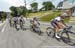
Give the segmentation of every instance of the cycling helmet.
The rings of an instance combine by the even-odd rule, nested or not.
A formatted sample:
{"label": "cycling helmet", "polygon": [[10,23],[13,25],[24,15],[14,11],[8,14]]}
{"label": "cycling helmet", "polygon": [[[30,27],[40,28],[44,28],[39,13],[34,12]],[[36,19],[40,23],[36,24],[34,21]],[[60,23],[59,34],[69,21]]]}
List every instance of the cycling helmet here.
{"label": "cycling helmet", "polygon": [[66,13],[61,14],[62,17],[65,17],[69,15]]}
{"label": "cycling helmet", "polygon": [[34,16],[33,20],[37,20],[36,16],[35,18]]}

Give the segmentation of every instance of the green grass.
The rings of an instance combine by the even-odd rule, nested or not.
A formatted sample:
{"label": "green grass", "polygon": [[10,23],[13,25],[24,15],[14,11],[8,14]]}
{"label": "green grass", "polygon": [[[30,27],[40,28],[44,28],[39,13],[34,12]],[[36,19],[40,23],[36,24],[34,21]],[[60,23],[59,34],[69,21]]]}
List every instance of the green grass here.
{"label": "green grass", "polygon": [[[49,22],[54,18],[60,15],[62,13],[60,12],[56,12],[52,14],[49,14],[46,16],[41,17],[39,20],[45,22]],[[64,21],[67,23],[68,23],[70,18],[66,18]]]}
{"label": "green grass", "polygon": [[69,22],[70,18],[70,17],[69,17],[64,20],[67,24]]}
{"label": "green grass", "polygon": [[28,18],[31,18],[35,16],[37,17],[42,16],[46,13],[47,14],[52,13],[52,11],[48,10],[50,11],[42,11],[35,13],[30,13],[28,14]]}
{"label": "green grass", "polygon": [[[29,13],[28,18],[33,18],[34,16],[37,17],[44,16],[38,19],[41,21],[44,22],[49,22],[54,18],[60,15],[62,12],[58,11],[54,12],[56,11],[48,10],[50,11],[42,11],[35,13]],[[67,18],[63,21],[68,22],[69,20],[69,18]],[[43,15],[46,14],[48,15]]]}
{"label": "green grass", "polygon": [[39,20],[44,22],[48,22],[54,18],[60,15],[62,13],[60,12],[54,12],[53,14],[49,14],[46,16],[41,17]]}

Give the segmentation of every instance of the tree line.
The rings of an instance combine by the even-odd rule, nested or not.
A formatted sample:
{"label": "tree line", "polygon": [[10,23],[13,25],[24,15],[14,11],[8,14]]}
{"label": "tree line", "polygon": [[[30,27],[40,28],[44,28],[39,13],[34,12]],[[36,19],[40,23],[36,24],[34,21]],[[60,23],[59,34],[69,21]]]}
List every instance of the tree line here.
{"label": "tree line", "polygon": [[[37,12],[42,11],[52,10],[54,7],[55,9],[55,7],[52,2],[48,1],[44,2],[42,4],[43,8],[42,6],[39,10],[38,7],[41,7],[37,5],[39,4],[36,2],[34,2],[30,4],[31,8],[32,9],[28,9],[24,6],[20,6],[18,7],[12,6],[9,8],[11,11],[11,15],[14,16],[18,16],[22,15],[26,17],[26,16],[28,13],[32,13],[33,11],[33,13]],[[6,19],[7,15],[7,12],[1,11],[0,12],[0,20],[2,20]],[[62,7],[63,2],[58,2],[60,3],[56,6],[58,7]]]}
{"label": "tree line", "polygon": [[4,22],[2,21],[5,20],[7,15],[7,13],[3,11],[0,11],[0,21]]}
{"label": "tree line", "polygon": [[19,7],[11,6],[10,8],[12,17],[13,16],[20,16],[21,15],[26,16],[27,13],[32,13],[33,12],[34,13],[39,11],[43,11],[52,10],[54,7],[55,9],[55,7],[52,2],[48,1],[42,3],[43,7],[40,9],[37,8],[41,6],[38,6],[38,3],[36,2],[34,2],[30,4],[31,8],[31,9],[28,10],[25,6],[21,6]]}

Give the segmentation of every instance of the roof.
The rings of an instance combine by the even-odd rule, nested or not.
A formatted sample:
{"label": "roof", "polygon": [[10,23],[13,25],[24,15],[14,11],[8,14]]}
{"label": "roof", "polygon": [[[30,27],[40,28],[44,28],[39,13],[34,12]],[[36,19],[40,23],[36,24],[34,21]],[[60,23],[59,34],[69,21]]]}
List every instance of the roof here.
{"label": "roof", "polygon": [[69,9],[75,6],[75,3],[71,3],[67,1],[64,1],[63,4],[63,9]]}

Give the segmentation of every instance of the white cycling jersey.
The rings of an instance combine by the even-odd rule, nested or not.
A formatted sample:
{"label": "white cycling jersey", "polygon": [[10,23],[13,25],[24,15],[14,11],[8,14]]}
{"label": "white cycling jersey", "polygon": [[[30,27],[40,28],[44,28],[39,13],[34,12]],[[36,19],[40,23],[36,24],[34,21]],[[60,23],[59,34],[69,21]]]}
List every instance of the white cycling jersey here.
{"label": "white cycling jersey", "polygon": [[16,21],[18,20],[18,17],[15,17],[13,18],[15,22]]}
{"label": "white cycling jersey", "polygon": [[54,20],[59,21],[61,21],[61,17],[58,17],[54,18]]}
{"label": "white cycling jersey", "polygon": [[36,21],[34,21],[34,24],[37,25],[39,23]]}

